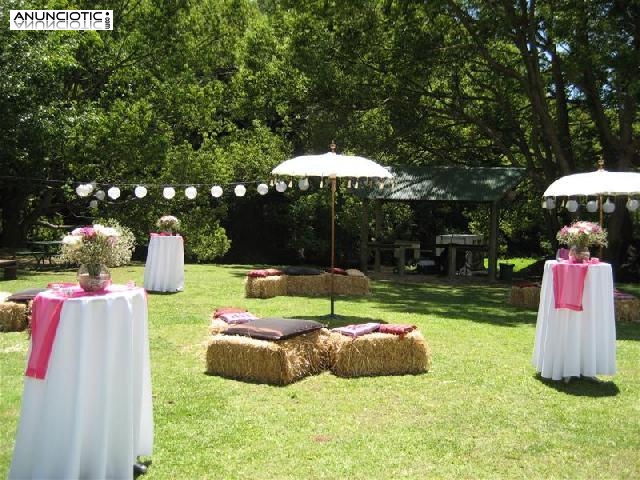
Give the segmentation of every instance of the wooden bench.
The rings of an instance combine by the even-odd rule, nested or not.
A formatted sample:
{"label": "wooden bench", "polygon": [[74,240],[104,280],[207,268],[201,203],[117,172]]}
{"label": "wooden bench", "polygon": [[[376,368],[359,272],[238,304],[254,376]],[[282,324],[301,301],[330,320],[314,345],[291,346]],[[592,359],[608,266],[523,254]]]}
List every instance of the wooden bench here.
{"label": "wooden bench", "polygon": [[14,259],[10,259],[6,260],[0,260],[0,267],[5,271],[3,276],[4,280],[13,280],[17,279],[17,261]]}
{"label": "wooden bench", "polygon": [[36,262],[37,266],[41,265],[45,266],[45,260],[48,259],[51,261],[51,256],[43,251],[37,251],[17,251],[13,254],[17,257],[32,257]]}

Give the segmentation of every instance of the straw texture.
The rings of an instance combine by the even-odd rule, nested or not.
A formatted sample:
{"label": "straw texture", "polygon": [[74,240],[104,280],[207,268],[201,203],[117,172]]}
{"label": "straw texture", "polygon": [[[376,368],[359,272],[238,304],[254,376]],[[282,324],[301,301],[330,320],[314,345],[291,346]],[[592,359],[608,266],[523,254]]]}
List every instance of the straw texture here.
{"label": "straw texture", "polygon": [[615,313],[615,320],[619,322],[640,322],[640,300],[637,298],[630,298],[618,299],[617,297],[614,301]]}
{"label": "straw texture", "polygon": [[271,298],[277,296],[286,295],[286,276],[270,276],[268,277],[247,277],[245,281],[245,296],[248,298]]}
{"label": "straw texture", "polygon": [[[330,294],[331,286],[331,274],[327,273],[316,275],[288,275],[265,277],[247,277],[245,284],[245,297],[250,298],[270,298],[281,295],[298,296],[325,296]],[[334,275],[334,295],[343,295],[362,296],[370,294],[370,279],[365,276]]]}
{"label": "straw texture", "polygon": [[22,331],[27,329],[29,322],[30,306],[24,303],[4,302],[0,304],[0,331],[10,332],[11,331]]}
{"label": "straw texture", "polygon": [[286,385],[294,382],[306,376],[319,373],[326,369],[328,358],[328,349],[329,345],[326,340],[329,335],[328,329],[321,329],[316,331],[279,341],[259,340],[244,336],[214,335],[208,340],[206,359],[207,373],[251,382],[279,385]]}
{"label": "straw texture", "polygon": [[541,287],[536,284],[529,284],[525,285],[513,285],[511,288],[509,301],[511,305],[523,308],[537,309],[539,305]]}
{"label": "straw texture", "polygon": [[336,332],[331,332],[329,339],[330,371],[338,376],[347,377],[389,375],[412,374],[427,372],[431,365],[431,351],[425,339],[419,331],[415,330],[403,336],[383,333],[373,333],[361,336],[354,339]]}

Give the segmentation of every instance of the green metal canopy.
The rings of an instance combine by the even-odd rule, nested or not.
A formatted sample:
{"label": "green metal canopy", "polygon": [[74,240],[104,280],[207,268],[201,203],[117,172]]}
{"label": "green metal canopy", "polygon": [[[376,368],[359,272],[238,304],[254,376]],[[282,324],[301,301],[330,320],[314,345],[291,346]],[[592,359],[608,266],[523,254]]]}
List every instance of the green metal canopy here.
{"label": "green metal canopy", "polygon": [[391,201],[453,201],[487,203],[496,201],[503,197],[505,193],[514,188],[525,176],[526,170],[522,168],[494,167],[438,166],[432,167],[393,167],[389,169],[393,175],[393,183],[382,189],[374,188],[368,191],[367,198]]}
{"label": "green metal canopy", "polygon": [[[377,229],[381,218],[380,205],[387,201],[429,201],[452,202],[469,202],[486,204],[490,207],[489,230],[489,252],[488,273],[491,280],[495,279],[497,270],[498,232],[498,212],[500,201],[505,195],[519,184],[526,175],[526,170],[521,168],[497,167],[434,166],[430,167],[394,167],[389,169],[393,175],[393,182],[387,182],[383,188],[374,187],[360,190],[359,195],[375,201]],[[368,255],[366,229],[368,224],[365,216],[362,221],[361,238],[361,266],[366,269]],[[455,253],[451,257],[451,263],[455,265]],[[450,266],[449,271],[453,271]]]}

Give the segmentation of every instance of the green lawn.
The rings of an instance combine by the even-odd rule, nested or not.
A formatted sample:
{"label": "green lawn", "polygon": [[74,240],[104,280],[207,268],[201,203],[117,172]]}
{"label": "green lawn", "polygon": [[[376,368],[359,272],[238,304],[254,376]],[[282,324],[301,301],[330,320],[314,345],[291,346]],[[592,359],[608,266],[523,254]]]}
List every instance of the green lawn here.
{"label": "green lawn", "polygon": [[[417,324],[433,350],[433,366],[426,375],[344,379],[325,373],[285,387],[252,384],[206,375],[204,357],[210,311],[219,306],[242,306],[259,316],[322,318],[330,309],[326,298],[279,297],[265,300],[244,298],[243,280],[248,266],[187,265],[185,291],[174,295],[148,295],[155,430],[155,444],[147,479],[255,479],[538,478],[640,478],[640,325],[617,325],[617,374],[599,384],[579,379],[568,384],[545,381],[537,377],[531,363],[537,312],[509,307],[507,285],[461,285],[372,282],[372,297],[338,299],[335,310],[349,322],[374,320]],[[28,341],[24,333],[1,333],[0,338],[0,479],[7,476],[19,412]],[[0,283],[0,290],[14,291],[55,281],[73,280],[73,272],[35,274]],[[142,284],[142,266],[113,269],[114,280],[123,284],[130,278]],[[638,293],[637,285],[626,289]]]}

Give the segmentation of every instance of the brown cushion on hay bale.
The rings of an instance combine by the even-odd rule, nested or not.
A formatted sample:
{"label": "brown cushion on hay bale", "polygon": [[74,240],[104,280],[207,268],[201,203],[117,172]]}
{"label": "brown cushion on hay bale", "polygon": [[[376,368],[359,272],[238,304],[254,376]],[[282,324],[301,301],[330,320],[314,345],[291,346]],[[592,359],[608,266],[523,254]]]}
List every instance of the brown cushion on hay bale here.
{"label": "brown cushion on hay bale", "polygon": [[247,277],[245,283],[245,296],[248,298],[271,298],[277,296],[286,295],[287,282],[286,275],[280,276],[254,277]]}
{"label": "brown cushion on hay bale", "polygon": [[29,305],[25,303],[9,302],[0,303],[0,331],[10,332],[11,331],[24,331],[28,326],[29,322],[30,310]]}
{"label": "brown cushion on hay bale", "polygon": [[640,322],[640,299],[636,298],[614,298],[615,320],[621,322]]}
{"label": "brown cushion on hay bale", "polygon": [[236,325],[232,325],[223,332],[227,335],[241,335],[259,339],[272,340],[281,340],[289,338],[305,333],[321,329],[325,326],[318,322],[311,320],[275,318],[265,318],[253,320],[246,323]]}
{"label": "brown cushion on hay bale", "polygon": [[431,365],[431,351],[425,339],[417,329],[405,335],[401,336],[384,333],[373,333],[352,339],[338,333],[331,333],[329,338],[330,348],[329,369],[336,375],[346,377],[414,374],[427,372]]}
{"label": "brown cushion on hay bale", "polygon": [[6,301],[14,302],[19,303],[27,303],[33,300],[38,293],[44,292],[47,288],[32,288],[26,289],[15,293],[6,299]]}
{"label": "brown cushion on hay bale", "polygon": [[328,344],[326,340],[329,334],[325,328],[283,340],[273,341],[256,339],[244,336],[232,335],[214,335],[209,339],[206,358],[207,373],[246,381],[279,385],[287,385],[309,375],[319,373],[326,369],[328,357]]}
{"label": "brown cushion on hay bale", "polygon": [[300,266],[290,266],[282,269],[283,273],[290,276],[303,276],[322,275],[324,272],[320,269],[312,267]]}

